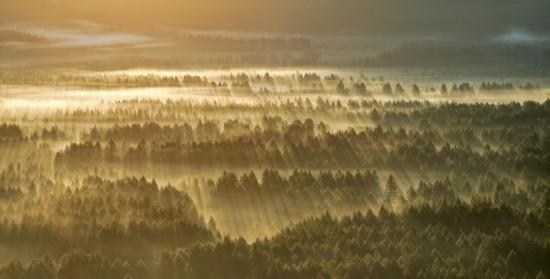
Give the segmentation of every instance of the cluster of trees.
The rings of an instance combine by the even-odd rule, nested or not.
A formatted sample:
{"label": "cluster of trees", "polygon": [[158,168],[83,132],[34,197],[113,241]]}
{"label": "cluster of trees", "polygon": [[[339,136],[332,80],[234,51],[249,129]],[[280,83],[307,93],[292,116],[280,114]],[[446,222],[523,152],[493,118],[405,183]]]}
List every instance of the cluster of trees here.
{"label": "cluster of trees", "polygon": [[20,188],[12,187],[0,186],[0,201],[12,200],[16,200],[20,198],[23,194]]}
{"label": "cluster of trees", "polygon": [[[102,254],[79,251],[68,252],[55,261],[48,257],[38,258],[27,264],[16,262],[7,263],[0,268],[0,276],[8,278],[34,278],[38,274],[43,278],[274,278],[354,278],[366,276],[372,278],[546,278],[549,274],[550,248],[547,241],[548,227],[540,215],[513,209],[507,206],[497,206],[487,201],[478,201],[471,204],[456,201],[435,206],[422,205],[405,208],[401,213],[395,213],[382,207],[376,215],[371,211],[336,218],[327,213],[320,217],[307,219],[281,232],[272,238],[249,243],[242,239],[225,238],[217,242],[196,243],[184,248],[166,250],[153,262],[121,259]],[[550,207],[549,201],[543,210],[548,214]]]}
{"label": "cluster of trees", "polygon": [[[442,84],[439,90],[440,95],[445,97],[460,96],[466,94],[474,94],[475,92],[474,86],[467,82],[465,82],[458,84],[454,83],[449,90],[445,83]],[[515,90],[514,85],[509,82],[502,83],[490,82],[482,82],[479,88],[479,92]],[[382,86],[381,93],[388,95],[402,95],[407,92],[399,82],[395,83],[393,87],[390,82],[385,82]],[[358,81],[359,82],[354,82],[350,85],[354,90],[355,94],[362,95],[372,91],[367,90],[364,82]],[[341,79],[336,86],[336,92],[342,94],[349,94],[351,91]],[[422,94],[422,91],[417,84],[413,83],[409,92],[414,96],[418,96]],[[528,82],[527,84],[521,86],[518,88],[525,90],[533,90],[539,87]],[[426,90],[432,93],[436,92],[435,87],[428,87]]]}
{"label": "cluster of trees", "polygon": [[[352,130],[329,132],[323,122],[316,124],[309,119],[304,122],[298,121],[288,124],[277,119],[264,118],[263,128],[257,127],[253,129],[236,121],[227,121],[222,132],[215,123],[197,125],[195,140],[190,125],[161,127],[157,124],[116,126],[101,134],[93,129],[89,137],[95,139],[110,140],[106,143],[90,141],[70,144],[56,155],[55,162],[57,167],[76,170],[114,163],[129,167],[145,168],[149,165],[154,166],[173,167],[184,166],[196,169],[207,168],[215,169],[269,167],[285,169],[300,168],[308,169],[373,167],[385,169],[402,169],[406,171],[449,171],[456,169],[475,176],[492,169],[504,171],[519,175],[525,172],[535,175],[547,176],[546,170],[550,167],[548,159],[550,152],[550,134],[547,127],[536,132],[528,128],[474,129],[460,129],[440,130],[434,129],[412,130],[376,127],[358,131]],[[128,140],[138,144],[117,143]],[[501,140],[496,136],[505,136]]]}
{"label": "cluster of trees", "polygon": [[5,186],[0,187],[0,210],[2,217],[0,224],[0,246],[4,252],[2,256],[16,258],[45,253],[57,255],[71,249],[101,250],[113,256],[123,256],[128,259],[149,259],[154,255],[155,249],[167,249],[173,247],[182,247],[197,241],[211,241],[217,238],[219,233],[214,223],[207,224],[188,195],[170,185],[159,187],[156,182],[134,177],[115,180],[110,180],[97,176],[90,176],[80,180],[76,179],[67,184],[60,178],[56,181],[43,177],[8,179],[24,175],[10,167],[2,173],[1,179],[2,185],[11,181],[10,189]]}
{"label": "cluster of trees", "polygon": [[505,126],[509,123],[513,126],[518,125],[523,126],[533,120],[539,125],[545,118],[550,109],[550,101],[539,102],[527,101],[522,103],[514,102],[497,104],[493,103],[481,103],[469,104],[454,102],[433,103],[416,100],[383,101],[365,98],[352,98],[346,99],[322,97],[313,98],[263,99],[253,102],[202,100],[200,102],[187,99],[169,100],[163,101],[151,99],[134,99],[116,102],[103,109],[95,108],[86,108],[58,110],[32,116],[17,118],[10,116],[0,116],[0,121],[12,123],[16,120],[20,123],[35,121],[62,122],[71,122],[77,124],[81,122],[106,123],[104,124],[145,122],[152,121],[173,123],[186,122],[191,124],[206,119],[224,121],[232,117],[249,120],[254,123],[266,116],[280,117],[288,121],[299,119],[313,118],[319,121],[344,123],[350,126],[378,123],[388,126],[401,126],[418,128],[421,121],[439,128],[460,127]]}
{"label": "cluster of trees", "polygon": [[[286,177],[276,170],[266,169],[262,174],[260,182],[253,171],[238,177],[234,172],[225,172],[215,181],[209,180],[205,183],[213,200],[212,204],[220,210],[228,210],[224,204],[232,200],[239,200],[248,201],[242,205],[253,207],[255,199],[264,201],[262,205],[278,210],[297,211],[285,213],[291,217],[311,215],[311,212],[318,211],[323,208],[333,208],[337,211],[363,207],[376,204],[378,200],[382,195],[382,191],[376,171],[369,170],[362,172],[321,171],[318,175],[313,175],[311,171],[305,171],[295,170]],[[288,208],[277,208],[276,204],[281,202],[288,203]],[[309,211],[308,214],[300,214],[299,211]]]}
{"label": "cluster of trees", "polygon": [[[376,171],[367,170],[363,172],[321,171],[314,173],[310,171],[295,170],[286,176],[276,170],[266,169],[258,179],[254,172],[239,175],[233,172],[225,172],[216,180],[207,180],[198,184],[194,181],[188,184],[208,190],[202,194],[203,205],[214,211],[216,216],[224,216],[220,224],[238,231],[243,224],[243,216],[252,223],[260,223],[262,228],[274,225],[285,226],[291,221],[297,221],[308,216],[317,215],[326,209],[337,215],[348,214],[356,210],[363,210],[367,208],[377,208],[382,205],[389,209],[398,209],[409,206],[421,206],[427,204],[435,206],[459,200],[468,201],[482,199],[488,200],[498,206],[509,206],[517,210],[529,211],[535,208],[543,208],[550,197],[550,185],[547,180],[537,180],[527,183],[522,179],[515,180],[510,176],[497,176],[493,171],[488,171],[474,178],[463,172],[454,170],[441,180],[421,181],[415,186],[401,172],[399,180],[392,173],[381,182]],[[549,218],[544,212],[542,219]],[[279,220],[280,216],[284,216],[283,220]]]}
{"label": "cluster of trees", "polygon": [[455,84],[454,83],[451,89],[451,93],[459,93],[457,92],[464,93],[472,93],[472,95],[475,91],[475,90],[472,85],[468,84],[470,83],[464,82],[466,83],[460,83],[459,85]]}
{"label": "cluster of trees", "polygon": [[392,88],[391,83],[387,82],[383,84],[382,91],[385,94],[392,94],[395,90],[395,93],[400,94],[404,93],[405,92],[403,88],[400,83],[396,83],[395,85],[395,89]]}
{"label": "cluster of trees", "polygon": [[49,128],[43,128],[39,131],[33,131],[30,135],[30,139],[33,140],[45,140],[52,141],[65,140],[67,137],[65,131],[57,126],[53,126]]}
{"label": "cluster of trees", "polygon": [[[129,125],[116,125],[106,128],[98,127],[94,127],[89,130],[84,132],[82,136],[83,139],[95,141],[139,141],[143,140],[176,141],[192,141],[194,138],[194,132],[192,127],[186,123],[172,125],[174,126],[166,125],[162,126],[154,122],[147,122],[142,125],[137,123]],[[212,132],[215,136],[217,133],[217,126],[215,126],[216,131],[212,131],[207,127],[211,127],[211,122],[206,122],[206,125],[201,122],[196,127],[196,133],[210,135]]]}
{"label": "cluster of trees", "polygon": [[0,125],[0,139],[22,139],[23,137],[23,133],[19,126],[14,124],[10,124],[4,123]]}
{"label": "cluster of trees", "polygon": [[[512,82],[504,82],[500,83],[494,82],[482,82],[479,89],[481,91],[509,91],[514,90],[516,89]],[[536,85],[533,84],[528,82],[529,83],[521,84],[517,88],[524,90],[531,90],[540,89],[540,86]]]}
{"label": "cluster of trees", "polygon": [[[144,75],[130,75],[126,74],[106,75],[68,75],[64,74],[57,76],[41,76],[37,77],[34,83],[42,83],[60,85],[70,85],[92,87],[117,87],[121,88],[138,87],[223,87],[227,87],[227,85],[221,82],[208,81],[206,77],[196,76],[196,75],[168,76],[164,76],[152,74]],[[24,84],[28,84],[27,80]]]}
{"label": "cluster of trees", "polygon": [[[222,219],[206,224],[186,194],[170,186],[159,188],[155,182],[139,178],[128,178],[113,181],[94,176],[65,185],[62,178],[52,181],[39,177],[26,177],[26,173],[35,174],[36,170],[21,170],[11,167],[0,174],[1,185],[14,185],[10,193],[18,193],[2,201],[0,210],[5,219],[0,225],[1,245],[8,251],[19,251],[11,258],[21,258],[21,252],[32,258],[48,253],[52,257],[38,258],[30,262],[9,262],[0,268],[1,276],[31,278],[38,272],[56,278],[83,278],[92,274],[106,278],[159,278],[235,276],[239,278],[300,278],[307,277],[338,278],[353,278],[357,276],[409,278],[444,277],[471,278],[472,274],[482,278],[546,277],[549,271],[547,265],[550,255],[547,239],[550,216],[550,186],[547,179],[530,182],[526,185],[488,171],[472,182],[468,175],[454,169],[447,179],[422,182],[409,187],[392,175],[380,182],[376,171],[353,172],[323,171],[316,173],[298,170],[286,176],[276,170],[265,170],[259,180],[254,173],[238,174],[227,171],[216,180],[208,180],[197,186],[202,193],[201,204]],[[220,239],[216,227],[251,226],[249,222],[265,226],[270,222],[274,227],[289,226],[289,222],[320,214],[324,210],[347,215],[338,219],[327,215],[307,220],[291,226],[271,238],[252,243],[242,240]],[[379,127],[368,132],[387,140],[394,136],[396,141],[403,132],[393,132]],[[382,209],[375,215],[367,209],[382,205]],[[347,214],[360,208],[366,213]],[[156,249],[166,249],[162,254],[155,253]],[[69,252],[77,247],[84,251]],[[422,149],[421,143],[412,143]]]}
{"label": "cluster of trees", "polygon": [[[14,185],[2,188],[1,193],[13,193],[10,197],[0,199],[0,209],[3,219],[0,223],[0,246],[17,253],[5,257],[24,259],[50,254],[32,261],[6,262],[0,269],[1,276],[31,278],[39,270],[52,278],[81,278],[90,274],[113,278],[124,276],[128,278],[219,277],[229,272],[240,278],[322,277],[335,278],[368,275],[376,278],[391,275],[399,277],[446,277],[450,272],[460,278],[468,278],[477,271],[481,276],[541,277],[549,274],[545,263],[550,255],[547,239],[550,216],[550,183],[546,178],[525,184],[487,172],[471,183],[472,176],[455,171],[442,180],[421,181],[415,186],[406,187],[406,182],[391,175],[381,180],[377,172],[369,170],[360,172],[324,171],[316,172],[296,170],[287,175],[275,170],[265,170],[259,179],[255,173],[238,174],[228,171],[215,180],[207,180],[196,187],[202,189],[201,207],[205,207],[221,220],[205,222],[188,195],[172,186],[159,187],[156,182],[140,178],[109,180],[96,176],[71,181],[61,178],[51,181],[37,175],[37,168],[23,169],[18,166],[11,166],[0,173],[0,185]],[[220,239],[217,228],[235,226],[242,230],[253,223],[267,225],[263,221],[287,228],[274,237],[252,243],[242,240]],[[309,216],[317,215],[326,210],[343,217],[335,218],[327,215],[290,225]],[[375,216],[367,209],[379,207],[383,207]],[[356,210],[367,212],[350,214]]]}
{"label": "cluster of trees", "polygon": [[297,74],[296,77],[300,84],[319,83],[321,83],[321,77],[319,74],[312,72],[314,73]]}
{"label": "cluster of trees", "polygon": [[452,127],[457,128],[486,128],[509,127],[521,126],[528,127],[532,126],[545,127],[547,122],[547,116],[550,111],[550,100],[540,103],[529,101],[522,103],[514,102],[503,104],[477,103],[476,104],[454,103],[445,103],[438,105],[415,108],[407,112],[396,110],[385,110],[385,113],[377,112],[381,124],[385,126],[412,126],[421,127],[420,124],[427,128],[431,127],[438,128]]}
{"label": "cluster of trees", "polygon": [[[315,123],[310,118],[303,121],[289,121],[279,115],[269,116],[265,114],[258,119],[226,120],[221,123],[214,120],[200,119],[195,122],[168,125],[151,122],[107,126],[100,125],[76,134],[70,125],[25,128],[22,124],[0,124],[0,135],[7,140],[0,147],[5,151],[6,159],[25,154],[36,157],[37,152],[50,156],[43,152],[52,149],[47,145],[33,140],[70,140],[74,142],[57,154],[56,166],[76,170],[90,170],[96,167],[108,167],[112,164],[138,170],[164,165],[171,169],[177,169],[181,167],[226,169],[266,167],[287,169],[298,168],[314,169],[325,168],[337,168],[354,169],[358,167],[390,169],[404,168],[413,171],[449,171],[455,168],[473,175],[478,175],[492,168],[520,175],[543,175],[549,164],[547,157],[550,144],[547,116],[550,112],[550,102],[538,103],[533,102],[501,104],[465,104],[451,103],[438,105],[407,101],[383,103],[364,100],[350,100],[346,103],[320,99],[315,104],[304,100],[284,105],[286,109],[307,111],[307,107],[314,107],[320,114],[338,109],[352,111],[379,125],[374,128],[349,128],[345,130],[334,130],[323,121]],[[159,110],[178,111],[180,103],[167,103],[140,102],[131,106],[147,106],[137,111],[147,111],[149,106]],[[214,110],[216,104],[204,107],[206,111]],[[190,104],[183,102],[180,109],[189,108]],[[125,115],[119,110],[112,110],[120,115]]]}
{"label": "cluster of trees", "polygon": [[527,90],[536,90],[541,88],[541,86],[539,85],[533,84],[529,82],[525,84],[519,86],[520,89]]}
{"label": "cluster of trees", "polygon": [[[543,126],[547,115],[550,111],[550,101],[539,103],[530,101],[522,103],[513,102],[505,104],[478,103],[474,104],[452,103],[431,104],[427,102],[413,101],[397,101],[383,102],[365,99],[354,99],[345,101],[328,99],[319,97],[314,100],[307,98],[300,98],[278,102],[267,101],[254,104],[207,102],[195,103],[187,100],[171,101],[164,102],[148,100],[138,100],[122,102],[115,107],[107,110],[83,109],[56,112],[44,118],[49,121],[80,121],[111,122],[115,121],[126,122],[171,121],[186,122],[191,125],[195,125],[206,119],[227,121],[228,117],[238,111],[241,119],[245,117],[247,123],[255,123],[260,124],[266,117],[277,118],[290,122],[296,119],[305,119],[310,117],[327,122],[339,120],[354,124],[364,121],[369,121],[386,126],[416,128],[432,128],[448,129],[448,127],[463,128],[485,128],[534,125]],[[197,116],[195,112],[201,112],[201,117]]]}
{"label": "cluster of trees", "polygon": [[481,86],[480,87],[480,91],[496,91],[513,90],[515,89],[514,86],[511,82],[502,83],[490,82],[482,82]]}
{"label": "cluster of trees", "polygon": [[[352,87],[355,94],[360,95],[365,95],[369,93],[369,91],[366,86],[364,82],[358,81],[360,82],[355,82],[350,86]],[[340,94],[348,94],[350,93],[350,89],[345,86],[343,82],[344,81],[339,81],[336,87],[336,92]]]}
{"label": "cluster of trees", "polygon": [[97,74],[93,75],[87,74],[60,73],[56,72],[50,73],[45,73],[34,71],[26,72],[0,72],[0,83],[9,84],[28,84],[66,86],[79,86],[96,88],[105,87],[121,88],[144,87],[200,87],[227,90],[230,84],[234,87],[244,86],[248,87],[252,84],[259,86],[265,86],[271,88],[276,84],[291,87],[299,87],[318,86],[320,90],[324,87],[320,76],[316,73],[302,73],[279,75],[274,75],[267,72],[264,74],[234,73],[212,77],[187,74],[167,76],[168,75],[149,74],[145,75],[113,74]]}
{"label": "cluster of trees", "polygon": [[[256,74],[243,72],[226,74],[212,77],[208,76],[185,74],[171,76],[154,74],[140,75],[118,74],[99,74],[93,75],[68,73],[14,72],[0,72],[0,83],[11,84],[33,84],[63,86],[79,86],[97,88],[106,87],[121,88],[144,87],[199,87],[223,94],[240,93],[256,95],[260,96],[275,92],[280,95],[337,93],[346,95],[352,93],[359,96],[381,94],[397,97],[403,97],[406,93],[410,93],[412,97],[419,97],[423,92],[436,93],[436,88],[430,83],[420,85],[415,83],[403,86],[399,81],[389,82],[384,82],[383,77],[369,79],[363,75],[344,77],[332,74],[321,77],[318,73],[312,72],[288,74],[275,74],[267,72],[263,74]],[[449,89],[445,83],[441,85],[439,97],[456,97],[467,96],[475,93],[474,85],[467,82],[458,84],[454,83]],[[483,82],[479,88],[478,93],[496,91],[515,90],[514,85],[510,82],[497,83],[493,82]],[[517,87],[523,90],[533,90],[540,87],[529,83]]]}

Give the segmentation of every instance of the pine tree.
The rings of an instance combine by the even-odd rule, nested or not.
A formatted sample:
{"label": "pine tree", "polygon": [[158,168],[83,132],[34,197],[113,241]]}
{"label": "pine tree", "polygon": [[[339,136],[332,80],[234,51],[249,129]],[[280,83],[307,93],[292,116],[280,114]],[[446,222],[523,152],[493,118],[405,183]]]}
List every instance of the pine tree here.
{"label": "pine tree", "polygon": [[448,90],[446,84],[443,83],[441,86],[440,92],[442,95],[446,95],[448,94]]}
{"label": "pine tree", "polygon": [[386,198],[389,200],[390,204],[397,195],[398,191],[398,186],[396,181],[392,174],[390,175],[387,181],[384,191],[386,195]]}

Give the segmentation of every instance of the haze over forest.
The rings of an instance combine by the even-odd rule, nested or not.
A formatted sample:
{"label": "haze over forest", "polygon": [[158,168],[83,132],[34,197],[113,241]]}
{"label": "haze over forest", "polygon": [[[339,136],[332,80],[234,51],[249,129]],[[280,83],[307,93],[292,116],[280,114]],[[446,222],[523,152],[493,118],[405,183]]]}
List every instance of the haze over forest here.
{"label": "haze over forest", "polygon": [[546,0],[159,0],[0,0],[0,279],[193,278],[532,278],[550,278],[550,3]]}

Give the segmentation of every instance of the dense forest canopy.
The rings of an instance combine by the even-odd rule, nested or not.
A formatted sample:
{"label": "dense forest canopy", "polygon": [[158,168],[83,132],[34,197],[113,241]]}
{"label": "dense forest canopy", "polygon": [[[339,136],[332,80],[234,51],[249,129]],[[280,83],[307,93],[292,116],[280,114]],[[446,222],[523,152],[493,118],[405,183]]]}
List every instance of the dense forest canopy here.
{"label": "dense forest canopy", "polygon": [[63,0],[0,0],[0,279],[84,279],[269,278],[544,279],[550,277],[550,0]]}
{"label": "dense forest canopy", "polygon": [[[28,70],[7,70],[0,72],[3,96],[0,117],[0,278],[388,278],[547,278],[550,258],[550,106],[546,77],[504,79],[494,77],[446,79],[394,78],[370,72],[289,71],[194,73],[122,73]],[[45,102],[67,101],[67,96],[78,96],[64,106],[27,109]],[[28,93],[30,88],[48,89],[43,97]],[[141,91],[167,95],[163,98],[139,95]]]}

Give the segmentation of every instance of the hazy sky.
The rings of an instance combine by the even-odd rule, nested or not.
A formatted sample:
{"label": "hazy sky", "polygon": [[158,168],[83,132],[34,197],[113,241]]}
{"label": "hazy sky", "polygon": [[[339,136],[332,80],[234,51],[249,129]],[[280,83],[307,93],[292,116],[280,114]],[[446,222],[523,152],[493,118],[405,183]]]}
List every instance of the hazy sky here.
{"label": "hazy sky", "polygon": [[237,30],[273,32],[326,33],[428,34],[463,34],[474,35],[488,33],[499,34],[515,28],[537,33],[547,33],[550,28],[550,1],[546,0],[0,0],[0,21],[57,21],[61,19],[88,20],[124,28],[173,27],[188,29]]}
{"label": "hazy sky", "polygon": [[[185,55],[187,51],[227,51],[236,49],[234,45],[215,43],[206,47],[187,38],[187,34],[206,34],[241,37],[303,37],[311,40],[312,49],[325,61],[351,61],[398,50],[403,46],[424,47],[436,46],[442,48],[503,45],[518,45],[530,47],[513,55],[523,57],[522,63],[540,63],[540,59],[546,59],[550,40],[550,0],[0,0],[0,64],[21,65],[28,63],[57,63],[62,60],[72,63],[75,58],[90,59],[130,56],[137,57],[144,55],[164,59],[172,55]],[[400,63],[415,63],[426,60],[424,54],[408,53],[406,47],[404,57],[412,59],[399,58]],[[498,58],[484,58],[491,61],[499,61],[510,58],[510,53],[497,54],[490,52]],[[253,50],[252,46],[240,45],[238,50]],[[480,57],[475,56],[459,61],[479,61]]]}

